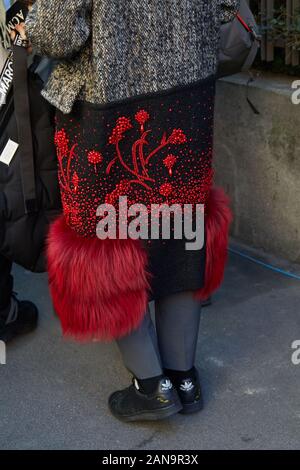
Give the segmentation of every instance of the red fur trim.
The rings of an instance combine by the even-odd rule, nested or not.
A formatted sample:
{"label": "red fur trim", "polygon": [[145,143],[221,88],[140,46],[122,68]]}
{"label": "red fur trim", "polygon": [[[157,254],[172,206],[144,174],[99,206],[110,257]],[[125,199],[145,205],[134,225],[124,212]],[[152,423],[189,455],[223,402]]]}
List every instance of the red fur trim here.
{"label": "red fur trim", "polygon": [[232,220],[232,214],[229,205],[229,199],[222,188],[213,188],[210,193],[209,199],[207,203],[205,224],[206,230],[206,255],[205,278],[205,284],[203,288],[196,291],[196,297],[205,300],[221,285],[223,279],[228,253],[228,243],[229,227]]}
{"label": "red fur trim", "polygon": [[[150,275],[147,271],[147,255],[140,240],[100,240],[96,238],[87,238],[79,236],[67,225],[63,215],[52,224],[49,232],[47,252],[50,291],[52,296],[54,307],[61,321],[64,335],[72,336],[80,340],[112,340],[126,335],[140,325],[147,307]],[[205,284],[203,288],[196,291],[195,297],[205,299],[220,286],[223,278],[227,256],[229,224],[233,218],[229,207],[229,199],[221,188],[212,188],[206,209],[206,253]]]}
{"label": "red fur trim", "polygon": [[49,232],[47,254],[50,290],[53,300],[54,307],[61,321],[64,335],[69,335],[81,340],[99,339],[104,340],[111,340],[127,334],[138,326],[142,320],[147,304],[149,284],[146,266],[147,256],[139,240],[101,240],[97,238],[86,238],[78,236],[73,230],[68,227],[62,215],[52,225]]}

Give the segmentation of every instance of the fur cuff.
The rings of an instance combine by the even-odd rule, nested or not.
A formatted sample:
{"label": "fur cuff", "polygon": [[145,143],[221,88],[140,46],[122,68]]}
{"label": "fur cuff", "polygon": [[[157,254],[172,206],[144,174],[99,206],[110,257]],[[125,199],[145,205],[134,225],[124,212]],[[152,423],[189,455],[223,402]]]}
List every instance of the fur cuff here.
{"label": "fur cuff", "polygon": [[139,240],[101,240],[97,238],[86,238],[78,236],[73,230],[68,227],[62,215],[52,225],[49,232],[47,254],[49,278],[49,284],[55,310],[60,319],[64,335],[74,337],[78,340],[111,340],[126,335],[132,330],[138,327],[146,311],[149,286],[147,268],[147,255]]}

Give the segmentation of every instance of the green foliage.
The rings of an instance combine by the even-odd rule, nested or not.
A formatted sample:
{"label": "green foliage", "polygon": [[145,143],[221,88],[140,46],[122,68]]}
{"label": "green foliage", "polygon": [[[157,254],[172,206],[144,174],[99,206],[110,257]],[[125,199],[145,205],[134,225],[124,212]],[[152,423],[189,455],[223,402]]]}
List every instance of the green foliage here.
{"label": "green foliage", "polygon": [[[261,35],[267,34],[270,39],[275,43],[275,59],[271,62],[265,62],[257,58],[254,65],[258,68],[269,71],[291,75],[300,76],[300,66],[285,65],[285,54],[291,54],[295,51],[300,53],[300,9],[296,10],[291,16],[287,13],[286,2],[275,0],[274,3],[273,18],[268,18],[261,14],[261,0],[250,0],[250,5],[253,12],[260,27]],[[289,49],[289,53],[284,47],[278,47],[286,45]]]}
{"label": "green foliage", "polygon": [[296,11],[293,15],[288,15],[287,11],[285,6],[282,5],[278,8],[274,9],[274,17],[268,21],[266,26],[262,25],[261,28],[262,32],[267,32],[269,36],[274,40],[280,39],[284,40],[286,45],[295,51],[300,51],[300,10]]}

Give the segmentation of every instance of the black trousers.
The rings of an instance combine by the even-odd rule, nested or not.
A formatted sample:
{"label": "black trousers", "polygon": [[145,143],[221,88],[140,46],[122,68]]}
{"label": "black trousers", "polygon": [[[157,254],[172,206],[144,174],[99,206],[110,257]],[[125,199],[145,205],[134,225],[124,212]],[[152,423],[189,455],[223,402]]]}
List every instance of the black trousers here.
{"label": "black trousers", "polygon": [[8,259],[1,255],[0,256],[0,311],[7,308],[10,302],[11,297],[13,288],[13,278],[11,274],[12,264]]}

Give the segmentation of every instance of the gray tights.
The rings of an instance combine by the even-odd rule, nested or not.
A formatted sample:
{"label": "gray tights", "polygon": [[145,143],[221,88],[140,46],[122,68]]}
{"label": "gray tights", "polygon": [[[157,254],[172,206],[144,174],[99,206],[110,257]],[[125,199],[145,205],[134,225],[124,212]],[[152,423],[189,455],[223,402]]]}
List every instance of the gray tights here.
{"label": "gray tights", "polygon": [[185,371],[190,369],[194,366],[200,320],[201,306],[201,302],[193,297],[193,291],[188,291],[170,295],[155,302],[155,314],[156,332],[153,324],[148,307],[141,325],[127,336],[117,340],[117,343],[125,365],[132,374],[139,379],[144,379],[154,377],[163,374],[163,368]]}

